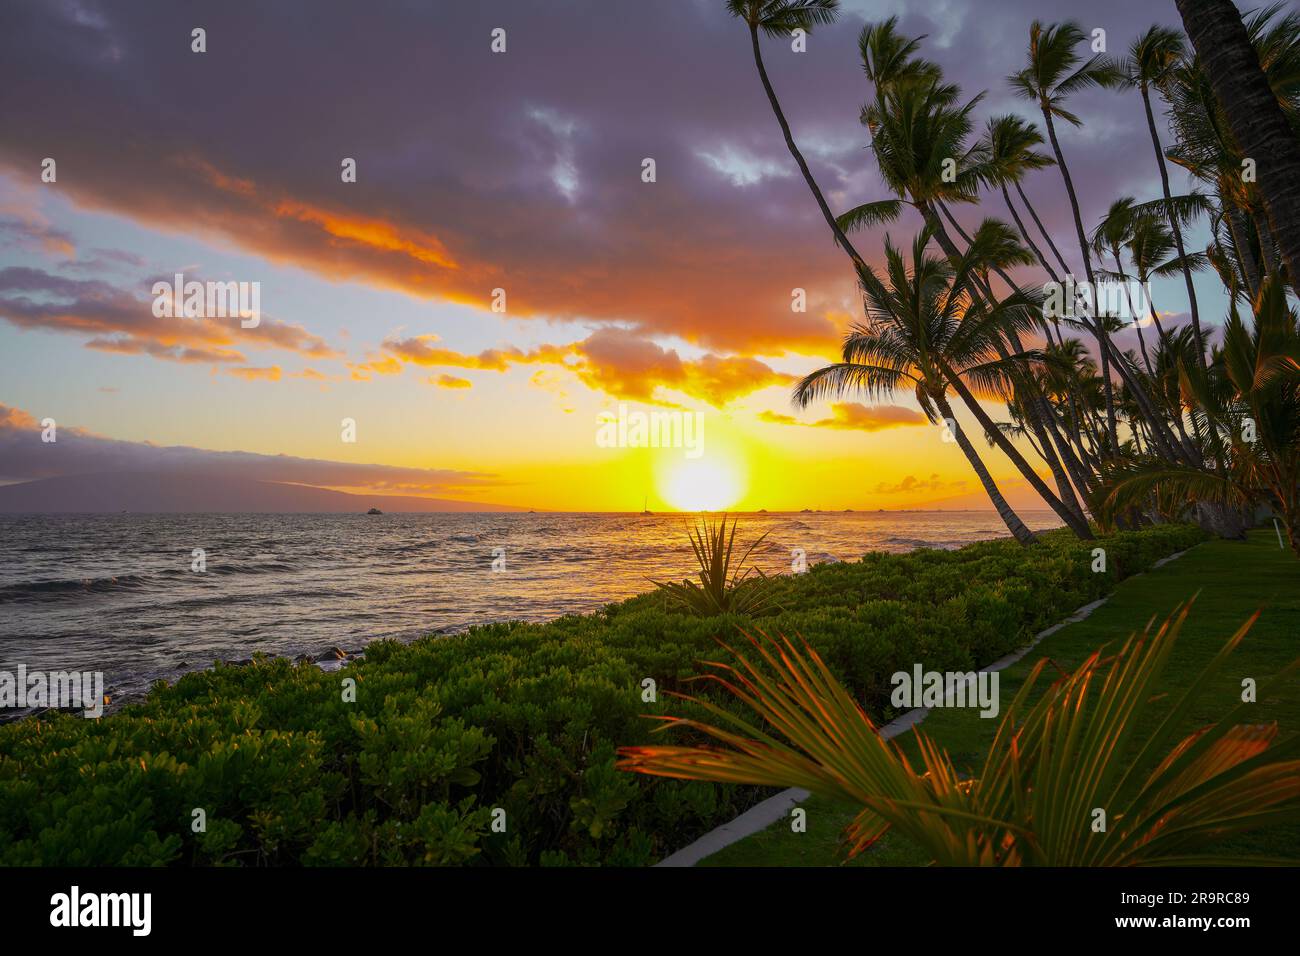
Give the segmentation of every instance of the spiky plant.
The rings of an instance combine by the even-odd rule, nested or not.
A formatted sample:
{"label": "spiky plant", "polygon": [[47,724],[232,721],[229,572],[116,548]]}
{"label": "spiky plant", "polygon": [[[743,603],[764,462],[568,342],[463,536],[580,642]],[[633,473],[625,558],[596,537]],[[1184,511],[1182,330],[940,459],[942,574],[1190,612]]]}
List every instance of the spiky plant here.
{"label": "spiky plant", "polygon": [[[695,701],[723,723],[719,726],[668,717],[662,729],[689,726],[724,744],[724,748],[654,746],[621,748],[621,770],[691,780],[797,787],[862,808],[847,832],[853,854],[864,850],[892,827],[920,845],[938,865],[1053,866],[1196,865],[1274,861],[1230,859],[1210,854],[1211,844],[1258,828],[1300,822],[1300,736],[1279,741],[1277,724],[1238,723],[1250,705],[1240,703],[1220,720],[1179,739],[1180,728],[1255,620],[1241,626],[1181,697],[1161,714],[1148,719],[1161,695],[1161,680],[1190,607],[1189,601],[1156,630],[1132,636],[1117,650],[1102,647],[1032,701],[1050,662],[1039,662],[1006,710],[982,768],[966,777],[931,737],[916,729],[921,764],[915,767],[896,743],[885,739],[812,648],[761,635],[751,638],[759,663],[737,654],[737,666],[713,663],[715,680],[750,708],[759,720],[754,723],[704,699]],[[1264,696],[1300,669],[1299,659],[1273,677]],[[1156,729],[1143,741],[1135,733],[1154,722]]]}
{"label": "spiky plant", "polygon": [[739,519],[732,519],[730,528],[725,513],[719,522],[701,519],[695,527],[687,528],[690,541],[699,570],[699,583],[688,579],[678,582],[652,582],[679,607],[697,616],[714,616],[724,614],[739,614],[754,617],[773,612],[779,609],[771,600],[770,579],[754,566],[744,567],[753,552],[767,537],[769,532],[762,533],[738,558],[734,541]]}

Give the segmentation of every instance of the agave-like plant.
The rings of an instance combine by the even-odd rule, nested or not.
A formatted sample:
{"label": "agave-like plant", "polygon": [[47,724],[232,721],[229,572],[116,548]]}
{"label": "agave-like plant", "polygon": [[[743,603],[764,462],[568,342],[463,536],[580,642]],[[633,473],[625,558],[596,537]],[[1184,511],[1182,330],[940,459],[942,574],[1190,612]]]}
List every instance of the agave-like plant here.
{"label": "agave-like plant", "polygon": [[729,526],[725,513],[717,523],[703,517],[695,527],[688,528],[688,534],[699,569],[699,583],[688,579],[680,582],[652,582],[680,607],[697,616],[714,616],[724,614],[741,614],[754,617],[779,610],[771,600],[771,580],[756,566],[744,567],[753,551],[765,540],[770,532],[763,532],[737,559],[735,547],[735,536],[739,521],[733,518]]}
{"label": "agave-like plant", "polygon": [[[1206,848],[1225,838],[1263,827],[1300,821],[1300,735],[1279,742],[1277,724],[1238,723],[1251,705],[1242,702],[1218,721],[1178,740],[1179,729],[1255,620],[1243,624],[1185,692],[1155,721],[1146,720],[1160,694],[1162,676],[1191,605],[1188,601],[1157,629],[1133,635],[1114,653],[1103,647],[1031,700],[1050,661],[1039,661],[1005,712],[982,769],[965,777],[930,736],[916,729],[921,765],[914,766],[897,743],[882,738],[871,720],[809,645],[799,650],[786,638],[750,637],[761,663],[736,654],[737,666],[713,662],[716,672],[704,677],[719,682],[761,719],[755,724],[707,700],[694,699],[724,726],[668,717],[663,728],[688,726],[721,742],[726,748],[646,746],[620,748],[621,770],[684,779],[803,788],[862,808],[847,832],[852,855],[864,850],[892,827],[923,847],[936,865],[1075,866],[1257,864],[1281,861],[1217,857]],[[1299,659],[1273,677],[1267,686],[1276,688],[1300,667]],[[1157,726],[1143,742],[1135,737],[1139,725]]]}

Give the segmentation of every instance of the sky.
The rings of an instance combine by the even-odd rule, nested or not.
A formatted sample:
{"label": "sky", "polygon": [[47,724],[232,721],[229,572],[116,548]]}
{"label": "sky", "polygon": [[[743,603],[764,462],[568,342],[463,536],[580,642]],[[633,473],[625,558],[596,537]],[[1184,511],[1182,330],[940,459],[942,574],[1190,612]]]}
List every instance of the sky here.
{"label": "sky", "polygon": [[[243,477],[569,511],[986,507],[962,454],[904,393],[885,405],[855,395],[793,409],[791,384],[836,357],[844,330],[862,316],[854,282],[785,146],[755,72],[747,32],[720,0],[404,2],[222,3],[10,0],[0,18],[0,483],[82,471],[183,467],[237,468]],[[1036,114],[1004,82],[1024,61],[1030,21],[1076,18],[1087,31],[1103,28],[1112,54],[1153,23],[1179,24],[1173,2],[1017,0],[845,0],[839,22],[812,32],[802,53],[786,40],[764,40],[765,61],[799,144],[836,212],[886,196],[857,113],[870,95],[856,49],[863,23],[892,15],[970,96],[987,89],[977,115]],[[1092,91],[1070,101],[1085,126],[1058,129],[1090,229],[1119,195],[1159,196],[1155,160],[1137,93]],[[257,282],[259,318],[158,316],[155,282]],[[701,424],[699,448],[645,448],[601,441],[602,423],[653,412]],[[1058,171],[1035,172],[1024,186],[1067,260],[1079,255]],[[1173,326],[1187,320],[1181,279],[1154,283],[1154,304]],[[991,450],[983,457],[1014,503],[1033,502],[1007,460]],[[1203,274],[1197,284],[1202,314],[1214,327],[1227,309],[1221,287]],[[967,225],[1005,211],[998,196],[957,213]],[[40,440],[46,418],[80,441],[74,451]],[[855,240],[871,261],[880,261],[884,228]],[[908,244],[918,222],[906,216],[886,231]],[[1174,192],[1186,190],[1186,176],[1171,166]],[[194,52],[193,29],[203,29],[206,51]]]}

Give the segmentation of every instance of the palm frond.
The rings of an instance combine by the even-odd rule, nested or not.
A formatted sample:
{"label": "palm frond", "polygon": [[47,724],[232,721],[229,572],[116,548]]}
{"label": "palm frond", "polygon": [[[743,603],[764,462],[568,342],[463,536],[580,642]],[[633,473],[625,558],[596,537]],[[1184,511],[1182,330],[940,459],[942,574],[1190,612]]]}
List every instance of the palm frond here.
{"label": "palm frond", "polygon": [[[1208,856],[1205,849],[1226,838],[1269,826],[1300,822],[1300,737],[1278,743],[1276,725],[1238,724],[1246,705],[1240,705],[1216,722],[1178,741],[1190,712],[1254,622],[1246,622],[1171,707],[1157,691],[1191,604],[1182,606],[1156,630],[1132,636],[1116,651],[1100,647],[1070,674],[1043,688],[1046,661],[1040,661],[1005,710],[984,764],[975,777],[962,776],[947,753],[918,727],[915,731],[921,762],[915,768],[898,744],[882,738],[870,717],[842,686],[812,647],[760,633],[750,637],[754,658],[729,650],[738,663],[707,662],[711,672],[703,678],[721,685],[755,715],[749,721],[708,700],[691,698],[720,723],[668,718],[658,731],[687,726],[722,745],[709,747],[649,746],[620,748],[618,766],[625,771],[690,780],[801,787],[816,794],[862,807],[848,831],[852,854],[862,851],[892,827],[922,847],[940,865],[999,865],[1112,866],[1234,862]],[[1298,659],[1267,682],[1270,689],[1291,678],[1300,665]],[[1107,812],[1108,826],[1096,833],[1092,825],[1097,807]],[[1155,719],[1156,729],[1139,747],[1135,733]]]}

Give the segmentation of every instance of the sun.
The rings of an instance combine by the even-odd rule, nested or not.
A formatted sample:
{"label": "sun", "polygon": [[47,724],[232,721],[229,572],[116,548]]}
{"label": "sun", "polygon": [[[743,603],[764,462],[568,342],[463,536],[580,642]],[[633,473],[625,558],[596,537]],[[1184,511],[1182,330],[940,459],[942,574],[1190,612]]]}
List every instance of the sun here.
{"label": "sun", "polygon": [[739,469],[733,464],[717,458],[704,459],[684,459],[666,469],[659,479],[660,495],[671,506],[680,511],[720,511],[731,507],[740,497],[742,490]]}

